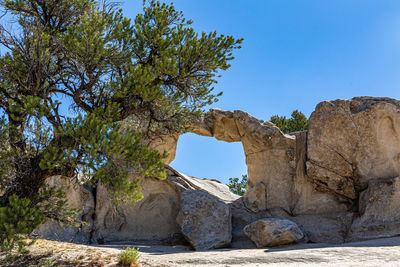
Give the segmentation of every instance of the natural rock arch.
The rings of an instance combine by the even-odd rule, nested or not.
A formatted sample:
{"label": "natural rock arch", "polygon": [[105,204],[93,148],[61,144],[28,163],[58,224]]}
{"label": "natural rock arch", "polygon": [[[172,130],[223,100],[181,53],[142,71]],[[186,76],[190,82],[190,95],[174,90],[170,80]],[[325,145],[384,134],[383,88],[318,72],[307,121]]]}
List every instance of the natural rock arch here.
{"label": "natural rock arch", "polygon": [[[248,170],[249,182],[248,180],[249,189],[260,183],[265,183],[267,180],[272,182],[271,186],[276,188],[267,195],[267,203],[269,203],[269,207],[287,207],[289,210],[290,202],[284,194],[274,194],[278,191],[283,192],[289,192],[290,181],[295,163],[294,153],[296,144],[294,136],[284,135],[274,124],[257,119],[242,111],[225,111],[218,109],[212,109],[197,122],[193,123],[191,132],[203,136],[213,137],[219,140],[229,142],[241,142],[243,146]],[[175,157],[177,143],[179,138],[178,134],[157,137],[150,144],[151,147],[162,151],[165,150],[170,154],[165,163],[169,164]],[[279,181],[275,184],[273,181]]]}
{"label": "natural rock arch", "polygon": [[[210,180],[199,179],[182,174],[167,166],[168,178],[164,182],[150,177],[142,180],[144,199],[137,203],[120,207],[114,206],[100,183],[92,194],[83,187],[76,189],[82,201],[75,203],[85,206],[86,214],[96,214],[94,222],[82,233],[75,229],[70,235],[75,240],[81,236],[96,241],[97,236],[109,241],[116,237],[122,240],[131,240],[137,238],[156,240],[170,240],[176,234],[184,234],[177,215],[182,213],[182,205],[190,204],[191,197],[185,200],[181,195],[187,191],[204,192],[225,203],[231,212],[232,221],[232,246],[247,247],[250,241],[243,233],[244,226],[259,219],[267,217],[288,219],[296,223],[310,241],[336,243],[400,235],[400,180],[399,175],[400,159],[400,101],[387,98],[357,97],[350,100],[325,101],[317,105],[310,118],[308,131],[285,135],[274,124],[257,119],[242,111],[225,111],[213,109],[192,125],[192,132],[227,142],[242,142],[248,167],[249,189],[243,199],[231,194],[226,185]],[[170,152],[166,164],[173,161],[179,134],[160,136],[150,141],[149,145],[157,150]],[[151,222],[157,220],[161,222],[157,233],[152,226]],[[165,212],[159,213],[158,202],[163,202]],[[200,214],[189,214],[191,218],[205,219]],[[206,219],[192,222],[201,226]],[[198,193],[199,204],[205,204]],[[142,220],[143,213],[149,216]],[[41,235],[46,236],[45,228]]]}

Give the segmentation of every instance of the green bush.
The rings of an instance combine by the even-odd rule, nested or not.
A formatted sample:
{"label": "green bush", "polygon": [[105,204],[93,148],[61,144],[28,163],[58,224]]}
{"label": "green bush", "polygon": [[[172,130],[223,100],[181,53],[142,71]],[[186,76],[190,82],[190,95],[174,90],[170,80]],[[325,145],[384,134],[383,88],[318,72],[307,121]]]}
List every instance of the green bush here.
{"label": "green bush", "polygon": [[120,264],[124,266],[128,266],[137,265],[138,263],[139,257],[140,259],[139,249],[131,248],[128,247],[118,255],[118,259]]}
{"label": "green bush", "polygon": [[34,241],[26,241],[27,236],[45,219],[43,213],[38,210],[31,207],[31,201],[26,198],[19,198],[15,195],[11,195],[7,206],[0,207],[0,247],[2,251],[10,251],[17,247],[19,253],[27,253],[26,246],[32,245]]}
{"label": "green bush", "polygon": [[246,192],[247,188],[248,175],[242,175],[242,179],[239,181],[239,177],[229,178],[229,183],[227,184],[230,189],[230,191],[234,193],[235,194],[242,196]]}
{"label": "green bush", "polygon": [[306,116],[301,112],[297,110],[294,110],[291,115],[291,118],[286,118],[285,116],[281,116],[275,115],[270,117],[270,122],[274,123],[283,133],[291,133],[293,132],[307,130],[308,128],[308,120]]}

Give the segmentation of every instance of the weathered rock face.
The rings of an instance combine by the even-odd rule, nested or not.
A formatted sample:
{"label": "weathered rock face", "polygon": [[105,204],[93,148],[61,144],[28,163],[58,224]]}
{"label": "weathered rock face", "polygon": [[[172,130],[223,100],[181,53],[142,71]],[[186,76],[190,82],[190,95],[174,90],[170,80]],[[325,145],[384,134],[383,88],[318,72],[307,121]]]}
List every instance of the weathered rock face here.
{"label": "weathered rock face", "polygon": [[182,242],[181,237],[181,229],[176,219],[181,208],[181,193],[190,190],[201,190],[206,195],[215,196],[224,201],[233,201],[239,197],[230,192],[227,186],[219,182],[205,179],[200,179],[184,175],[167,166],[167,179],[163,181],[153,178],[149,178],[143,179],[141,184],[144,197],[140,202],[117,206],[112,201],[105,186],[101,184],[98,185],[96,196],[96,217],[94,228],[93,242],[132,241],[132,240],[155,241],[166,243],[177,242]]}
{"label": "weathered rock face", "polygon": [[78,185],[65,178],[61,178],[60,176],[53,176],[46,180],[49,186],[63,189],[66,194],[69,208],[76,209],[83,209],[81,213],[78,216],[77,220],[82,224],[78,228],[70,226],[61,227],[57,222],[49,220],[46,221],[40,225],[35,229],[34,234],[50,240],[57,240],[66,242],[87,243],[90,241],[92,226],[93,228],[93,216],[95,212],[95,202],[91,188],[85,185]]}
{"label": "weathered rock face", "polygon": [[171,163],[174,159],[176,154],[177,144],[180,134],[171,134],[169,135],[161,135],[156,137],[151,140],[149,140],[148,145],[151,149],[157,150],[163,153],[164,151],[168,153],[168,157],[164,159],[164,163],[167,164]]}
{"label": "weathered rock face", "polygon": [[[309,178],[306,174],[307,144],[307,132],[299,132],[295,134],[296,138],[296,169],[294,177],[293,175],[292,196],[292,204],[290,213],[294,216],[303,215],[317,215],[330,218],[336,216],[336,214],[344,214],[348,212],[348,207],[343,203],[337,200],[337,198],[332,194],[328,194],[325,192],[320,192],[315,189]],[[327,239],[323,242],[331,242],[335,243],[337,242]],[[328,227],[325,225],[320,225],[325,229]],[[318,226],[318,221],[314,224]]]}
{"label": "weathered rock face", "polygon": [[399,114],[400,108],[400,101],[388,98],[357,97],[350,100],[344,100],[328,101],[318,104],[310,118],[308,138],[308,150],[307,173],[319,191],[324,192],[333,192],[336,196],[351,200],[356,200],[360,191],[368,186],[368,181],[379,178],[397,177],[400,170],[400,118]]}
{"label": "weathered rock face", "polygon": [[339,244],[345,242],[349,226],[351,223],[353,218],[353,214],[349,213],[337,213],[339,214],[325,215],[318,214],[316,215],[302,215],[287,217],[286,218],[296,223],[305,235],[309,242],[318,243],[330,243]]}
{"label": "weathered rock face", "polygon": [[[384,98],[359,97],[351,100],[340,100],[323,102],[319,104],[310,119],[308,132],[283,135],[267,122],[256,120],[246,113],[238,111],[232,112],[213,110],[194,128],[194,132],[201,135],[212,136],[228,142],[241,141],[244,147],[249,175],[249,189],[244,199],[245,207],[255,213],[265,211],[272,213],[277,210],[281,210],[280,218],[287,217],[299,222],[300,226],[313,242],[327,242],[336,243],[344,241],[350,228],[354,214],[364,204],[358,204],[359,195],[368,185],[368,181],[399,176],[400,166],[400,138],[398,134],[400,129],[400,101]],[[389,236],[398,231],[393,229],[389,231],[384,230]],[[354,226],[361,219],[356,219]],[[390,222],[383,220],[382,224]]]}
{"label": "weathered rock face", "polygon": [[265,183],[260,182],[247,190],[243,198],[245,206],[250,210],[254,212],[256,212],[265,211],[267,208],[266,203],[267,195],[266,188],[264,184]]}
{"label": "weathered rock face", "polygon": [[242,142],[245,154],[249,180],[248,183],[249,190],[260,183],[264,184],[266,192],[265,197],[265,203],[258,203],[259,208],[264,209],[264,207],[269,208],[281,207],[290,211],[291,201],[291,188],[294,170],[294,157],[296,141],[294,136],[284,135],[274,124],[257,119],[242,111],[224,111],[217,109],[211,109],[207,116],[193,128],[193,132],[202,135],[215,137],[216,139],[229,142]]}
{"label": "weathered rock face", "polygon": [[[240,197],[233,194],[226,185],[214,180],[200,179],[184,175],[167,166],[167,179],[163,181],[155,178],[147,178],[142,180],[141,184],[144,197],[140,202],[117,206],[113,202],[106,186],[99,182],[95,190],[83,185],[75,185],[67,180],[56,177],[49,178],[48,183],[52,186],[60,186],[67,189],[68,205],[72,208],[84,208],[78,219],[86,223],[77,228],[73,227],[62,227],[56,222],[48,221],[39,226],[34,233],[44,238],[63,241],[83,243],[93,242],[98,243],[118,241],[150,241],[154,243],[186,243],[176,218],[181,208],[181,194],[187,191],[199,191],[220,203],[230,212],[230,207],[226,204],[236,200]],[[231,236],[231,231],[227,231]]]}
{"label": "weathered rock face", "polygon": [[[205,116],[198,121],[193,123],[192,128],[192,132],[200,135],[214,137],[219,140],[229,142],[242,142],[246,158],[249,180],[248,185],[250,189],[260,183],[264,183],[267,192],[264,204],[259,200],[257,204],[263,209],[264,205],[268,208],[282,207],[289,211],[291,204],[291,186],[294,172],[295,158],[295,151],[296,141],[294,136],[288,135],[284,135],[274,124],[257,119],[242,111],[225,111],[218,109],[211,109]],[[176,143],[178,139],[175,135],[167,136],[166,135],[163,140],[168,143],[157,146],[160,152],[167,151],[171,156],[169,160],[173,160],[175,153]]]}
{"label": "weathered rock face", "polygon": [[317,191],[313,186],[306,173],[307,147],[307,132],[302,132],[291,135],[285,135],[271,123],[255,119],[245,112],[237,111],[231,112],[212,109],[193,131],[201,135],[212,136],[218,139],[230,142],[235,141],[242,142],[245,153],[249,179],[248,189],[243,199],[244,207],[236,202],[232,205],[233,215],[233,245],[239,247],[248,247],[249,241],[243,233],[243,226],[261,218],[271,217],[267,215],[280,210],[280,214],[273,214],[277,217],[291,219],[299,216],[303,230],[309,234],[311,241],[335,243],[343,242],[351,221],[352,213],[348,213],[348,207],[340,201],[333,195]]}
{"label": "weathered rock face", "polygon": [[231,213],[230,207],[226,203],[211,195],[201,190],[185,190],[181,196],[181,210],[177,219],[178,222],[181,227],[181,231],[186,238],[196,250],[204,250],[227,247],[229,246],[232,238]]}
{"label": "weathered rock face", "polygon": [[179,211],[180,204],[179,195],[176,189],[166,181],[161,181],[154,178],[147,178],[142,180],[141,184],[144,197],[140,202],[117,206],[113,203],[107,189],[103,184],[99,183],[96,192],[96,218],[94,228],[93,242],[105,242],[135,240],[148,240],[168,242],[178,235],[180,231],[175,219]]}
{"label": "weathered rock face", "polygon": [[244,228],[244,231],[249,238],[255,243],[258,248],[269,247],[284,245],[295,243],[301,240],[304,236],[304,235],[297,225],[293,222],[284,219],[270,218],[265,219],[261,219],[252,223]]}
{"label": "weathered rock face", "polygon": [[395,236],[400,234],[400,177],[394,178],[379,179],[370,181],[366,190],[361,193],[359,202],[360,216],[355,219],[351,227],[351,230],[348,237],[348,241],[355,241],[372,239]]}
{"label": "weathered rock face", "polygon": [[[100,184],[94,194],[93,203],[83,200],[78,204],[93,208],[84,214],[96,214],[96,219],[91,229],[83,231],[85,238],[100,242],[141,240],[162,241],[179,239],[184,234],[196,249],[214,248],[228,245],[231,237],[225,229],[220,229],[222,223],[233,229],[231,246],[243,248],[255,246],[243,230],[245,226],[265,217],[286,219],[296,223],[308,241],[334,243],[400,235],[400,195],[399,191],[400,159],[400,101],[386,98],[358,97],[350,100],[325,101],[318,105],[309,120],[309,130],[288,135],[284,134],[273,124],[253,118],[247,112],[213,109],[192,125],[192,132],[229,142],[242,142],[244,149],[249,178],[247,194],[241,198],[229,192],[228,187],[214,180],[199,179],[181,174],[168,167],[168,180],[144,179],[142,183],[144,199],[138,203],[117,207],[112,203],[105,187]],[[169,152],[166,164],[174,159],[179,134],[172,134],[148,140],[149,146],[162,152]],[[64,236],[76,240],[80,230],[72,233],[62,232]],[[232,215],[232,225],[226,220]],[[54,229],[54,233],[67,230]],[[84,199],[81,195],[75,199]]]}

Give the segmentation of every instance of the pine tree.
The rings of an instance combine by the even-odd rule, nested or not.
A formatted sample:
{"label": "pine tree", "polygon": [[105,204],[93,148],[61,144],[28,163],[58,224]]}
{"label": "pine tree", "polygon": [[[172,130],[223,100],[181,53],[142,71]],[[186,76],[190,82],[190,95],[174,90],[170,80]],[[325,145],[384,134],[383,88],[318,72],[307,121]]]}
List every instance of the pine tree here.
{"label": "pine tree", "polygon": [[231,192],[240,196],[243,196],[245,193],[247,189],[248,176],[246,175],[242,175],[240,182],[238,177],[230,178],[229,179],[229,183],[227,184]]}
{"label": "pine tree", "polygon": [[192,21],[185,19],[182,12],[176,10],[173,5],[151,0],[144,3],[143,10],[133,21],[125,17],[115,2],[88,0],[0,0],[0,5],[9,15],[2,20],[12,17],[10,30],[5,26],[0,27],[0,44],[4,52],[0,57],[0,181],[0,207],[8,208],[15,196],[22,201],[29,200],[29,207],[46,216],[58,219],[62,210],[56,205],[44,205],[55,195],[60,196],[54,188],[43,189],[47,178],[54,175],[60,175],[76,180],[77,173],[84,173],[91,184],[95,184],[99,179],[111,188],[117,201],[134,201],[141,198],[139,180],[128,177],[133,171],[137,177],[153,176],[163,179],[165,175],[162,160],[165,156],[146,147],[144,139],[161,131],[175,132],[184,130],[190,118],[201,113],[205,106],[215,102],[222,93],[213,93],[217,73],[229,68],[233,50],[239,48],[242,40],[215,33],[198,33],[191,27]]}
{"label": "pine tree", "polygon": [[291,115],[291,118],[287,118],[284,116],[273,115],[270,119],[270,122],[274,123],[283,133],[291,133],[293,132],[307,130],[308,128],[308,120],[306,116],[301,112],[297,110],[294,110]]}

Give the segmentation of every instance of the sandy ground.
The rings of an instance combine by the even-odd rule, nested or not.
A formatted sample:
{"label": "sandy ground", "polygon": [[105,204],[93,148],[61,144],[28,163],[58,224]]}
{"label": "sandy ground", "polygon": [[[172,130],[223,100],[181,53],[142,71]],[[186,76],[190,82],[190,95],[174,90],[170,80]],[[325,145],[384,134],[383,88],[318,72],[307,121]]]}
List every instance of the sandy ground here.
{"label": "sandy ground", "polygon": [[158,248],[141,247],[143,259],[152,266],[179,266],[268,266],[375,266],[400,266],[400,237],[395,238],[383,239],[332,246],[324,244],[306,244],[276,249],[250,249],[246,250],[232,249],[226,249],[214,251],[200,252],[195,252],[189,251],[183,252],[173,248],[163,247]]}
{"label": "sandy ground", "polygon": [[368,267],[373,266],[400,266],[400,237],[337,245],[317,244],[304,244],[274,249],[224,249],[200,252],[190,251],[187,247],[178,246],[174,247],[127,244],[117,244],[97,246],[89,246],[40,240],[32,248],[32,257],[8,266],[117,266],[117,255],[128,246],[135,246],[141,250],[140,266],[144,267],[165,266],[207,266],[211,267],[234,266],[358,266]]}

